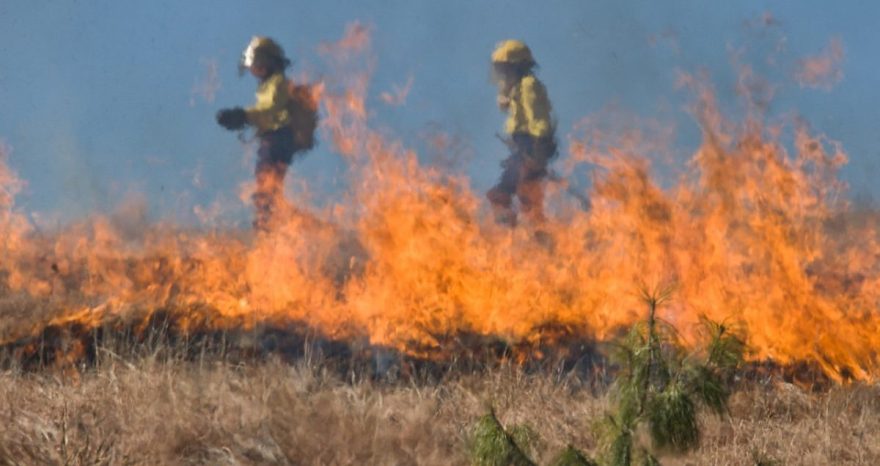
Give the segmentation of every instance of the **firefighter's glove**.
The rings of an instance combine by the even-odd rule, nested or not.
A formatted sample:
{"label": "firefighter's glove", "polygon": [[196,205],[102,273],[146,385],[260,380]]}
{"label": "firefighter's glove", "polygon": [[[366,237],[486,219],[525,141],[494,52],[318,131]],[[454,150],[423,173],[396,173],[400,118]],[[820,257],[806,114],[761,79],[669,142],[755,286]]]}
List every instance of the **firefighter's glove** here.
{"label": "firefighter's glove", "polygon": [[228,130],[238,130],[244,128],[247,122],[246,114],[244,108],[239,107],[228,109],[219,110],[216,116],[217,122],[222,126]]}

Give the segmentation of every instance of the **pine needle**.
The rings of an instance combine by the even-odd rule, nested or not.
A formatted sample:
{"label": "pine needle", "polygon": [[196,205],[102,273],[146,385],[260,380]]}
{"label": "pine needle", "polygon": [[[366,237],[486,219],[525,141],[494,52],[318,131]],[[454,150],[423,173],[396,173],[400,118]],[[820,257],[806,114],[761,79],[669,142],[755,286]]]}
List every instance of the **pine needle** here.
{"label": "pine needle", "polygon": [[700,435],[696,417],[696,409],[690,396],[678,384],[673,384],[653,399],[647,414],[651,435],[655,448],[662,449],[668,448],[673,451],[678,453],[687,451],[698,446]]}
{"label": "pine needle", "polygon": [[580,451],[569,444],[563,451],[559,453],[549,465],[550,466],[598,466],[598,463],[594,462]]}
{"label": "pine needle", "polygon": [[494,411],[491,411],[479,419],[475,427],[472,448],[472,464],[476,466],[536,466],[520,448],[509,433],[505,431],[495,415]]}

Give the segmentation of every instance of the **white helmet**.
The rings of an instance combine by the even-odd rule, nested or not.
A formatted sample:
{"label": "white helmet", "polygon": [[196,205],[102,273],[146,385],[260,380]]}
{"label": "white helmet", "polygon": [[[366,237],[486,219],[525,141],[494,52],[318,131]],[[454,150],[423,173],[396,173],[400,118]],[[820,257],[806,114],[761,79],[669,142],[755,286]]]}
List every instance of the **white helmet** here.
{"label": "white helmet", "polygon": [[239,72],[242,73],[256,64],[260,64],[269,61],[276,61],[283,67],[289,66],[290,62],[285,56],[283,49],[276,42],[270,38],[262,36],[254,36],[242,54],[239,64]]}

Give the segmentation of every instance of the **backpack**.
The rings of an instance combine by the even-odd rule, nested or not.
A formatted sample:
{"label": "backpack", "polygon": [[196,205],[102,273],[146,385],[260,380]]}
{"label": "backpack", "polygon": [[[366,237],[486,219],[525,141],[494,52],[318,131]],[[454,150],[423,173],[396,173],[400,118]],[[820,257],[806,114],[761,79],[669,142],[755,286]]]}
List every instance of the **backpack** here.
{"label": "backpack", "polygon": [[296,151],[304,151],[313,148],[315,144],[315,133],[318,123],[318,105],[311,85],[305,84],[298,84],[290,81],[288,85],[288,93],[290,98],[288,101],[288,111],[290,119],[290,126],[294,136],[294,140]]}

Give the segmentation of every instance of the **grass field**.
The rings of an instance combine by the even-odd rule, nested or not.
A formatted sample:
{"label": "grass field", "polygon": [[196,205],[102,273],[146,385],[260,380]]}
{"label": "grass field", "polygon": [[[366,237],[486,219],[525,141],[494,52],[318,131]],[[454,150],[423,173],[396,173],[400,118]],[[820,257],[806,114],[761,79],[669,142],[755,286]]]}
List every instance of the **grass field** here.
{"label": "grass field", "polygon": [[[575,378],[547,372],[527,374],[518,368],[502,366],[485,372],[447,375],[440,380],[381,380],[330,370],[324,360],[306,357],[292,363],[272,358],[240,364],[209,355],[195,360],[171,357],[161,351],[152,355],[122,356],[103,348],[95,365],[87,368],[71,368],[26,372],[11,368],[0,374],[0,464],[469,464],[468,447],[473,422],[492,404],[503,424],[525,423],[540,435],[532,454],[541,463],[568,443],[596,456],[598,447],[593,425],[609,405],[603,391]],[[782,464],[799,465],[880,464],[880,387],[854,385],[813,393],[782,382],[748,382],[734,392],[729,418],[702,417],[704,435],[701,449],[686,457],[662,457],[663,464],[701,465],[718,464]]]}

